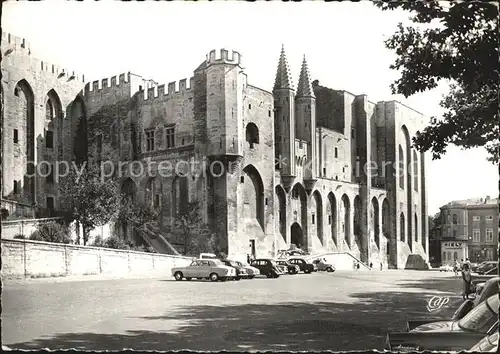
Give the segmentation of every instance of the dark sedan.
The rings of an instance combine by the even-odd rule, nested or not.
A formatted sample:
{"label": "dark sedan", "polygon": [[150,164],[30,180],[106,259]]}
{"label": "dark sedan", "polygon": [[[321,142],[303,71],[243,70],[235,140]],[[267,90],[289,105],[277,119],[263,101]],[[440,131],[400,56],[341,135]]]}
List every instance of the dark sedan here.
{"label": "dark sedan", "polygon": [[274,260],[268,259],[256,259],[251,262],[251,266],[256,268],[260,270],[260,274],[264,275],[268,278],[277,278],[282,274],[281,269],[280,271],[277,264]]}
{"label": "dark sedan", "polygon": [[276,262],[278,265],[286,267],[288,275],[289,274],[296,274],[300,271],[300,267],[297,265],[292,264],[288,261],[284,260],[277,260]]}
{"label": "dark sedan", "polygon": [[291,264],[299,266],[300,270],[301,271],[308,274],[314,272],[316,269],[315,265],[306,261],[305,259],[299,258],[293,258],[289,259],[289,261]]}

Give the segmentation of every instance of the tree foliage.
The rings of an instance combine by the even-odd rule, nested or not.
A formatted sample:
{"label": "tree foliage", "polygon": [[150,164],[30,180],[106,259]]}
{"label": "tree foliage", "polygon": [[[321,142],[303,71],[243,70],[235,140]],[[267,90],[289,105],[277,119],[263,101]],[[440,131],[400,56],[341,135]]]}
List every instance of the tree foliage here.
{"label": "tree foliage", "polygon": [[178,236],[180,238],[183,245],[183,255],[200,253],[201,252],[211,252],[215,244],[210,233],[208,225],[203,220],[199,203],[195,201],[180,206],[178,211],[174,218],[174,231]]}
{"label": "tree foliage", "polygon": [[390,68],[400,70],[402,76],[391,85],[392,93],[403,94],[406,98],[418,92],[435,88],[440,80],[448,80],[451,82],[449,94],[442,100],[441,106],[446,110],[441,120],[433,117],[430,124],[413,139],[414,146],[420,151],[432,151],[433,159],[439,159],[446,151],[447,146],[451,144],[464,148],[485,147],[489,154],[489,161],[499,162],[499,135],[498,96],[499,82],[498,57],[498,4],[494,2],[434,1],[396,2],[374,1],[375,5],[384,10],[404,9],[414,14],[411,20],[415,26],[405,27],[400,23],[397,30],[385,43],[387,48],[395,51],[397,58]]}
{"label": "tree foliage", "polygon": [[121,197],[117,192],[117,185],[115,181],[111,179],[106,179],[102,177],[100,166],[89,163],[85,163],[76,169],[75,166],[70,167],[68,173],[65,177],[61,178],[60,185],[61,192],[64,197],[67,209],[71,212],[73,220],[83,227],[83,242],[85,246],[88,241],[90,231],[97,227],[105,224],[111,220],[116,216],[120,209]]}

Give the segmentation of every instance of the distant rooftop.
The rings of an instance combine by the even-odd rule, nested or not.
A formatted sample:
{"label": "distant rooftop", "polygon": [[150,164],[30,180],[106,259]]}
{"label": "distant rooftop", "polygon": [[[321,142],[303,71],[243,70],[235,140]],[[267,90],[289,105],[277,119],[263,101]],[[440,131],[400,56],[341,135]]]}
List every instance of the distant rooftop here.
{"label": "distant rooftop", "polygon": [[497,198],[492,198],[488,196],[484,197],[486,198],[474,198],[462,200],[456,200],[446,204],[441,208],[445,208],[462,207],[472,206],[489,205],[489,206],[498,205],[499,199]]}

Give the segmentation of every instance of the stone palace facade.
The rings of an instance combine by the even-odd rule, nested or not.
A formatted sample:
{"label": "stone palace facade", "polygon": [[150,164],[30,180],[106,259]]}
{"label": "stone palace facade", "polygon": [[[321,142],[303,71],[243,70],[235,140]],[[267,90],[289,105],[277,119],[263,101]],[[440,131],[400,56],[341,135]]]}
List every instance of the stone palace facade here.
{"label": "stone palace facade", "polygon": [[[199,202],[212,231],[219,233],[229,256],[240,257],[253,252],[257,257],[270,256],[292,244],[314,252],[348,252],[365,262],[382,262],[390,267],[404,268],[417,259],[428,261],[428,234],[425,155],[412,148],[411,137],[427,123],[422,114],[396,101],[372,103],[367,97],[325,87],[311,80],[305,57],[297,84],[293,86],[284,48],[279,57],[274,87],[266,90],[251,85],[242,66],[242,57],[238,52],[211,51],[189,78],[163,85],[130,73],[89,83],[80,75],[34,58],[27,40],[2,32],[2,205],[34,206],[51,210],[63,209],[56,179],[51,174],[40,176],[41,164],[52,166],[59,161],[94,159],[120,165],[113,173],[120,181],[121,190],[142,203],[162,208],[167,233],[178,206],[189,201]],[[166,163],[176,167],[174,173],[159,173],[158,166]],[[187,161],[205,166],[195,171]],[[146,166],[155,166],[152,173],[145,173]]]}

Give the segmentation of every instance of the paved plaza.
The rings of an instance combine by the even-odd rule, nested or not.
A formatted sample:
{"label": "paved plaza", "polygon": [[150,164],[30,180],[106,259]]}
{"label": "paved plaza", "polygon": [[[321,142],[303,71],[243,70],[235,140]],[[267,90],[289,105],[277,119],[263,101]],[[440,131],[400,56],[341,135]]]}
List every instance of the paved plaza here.
{"label": "paved plaza", "polygon": [[2,344],[12,348],[35,349],[46,348],[55,349],[120,350],[127,348],[138,350],[222,350],[241,351],[264,350],[349,350],[382,349],[384,337],[388,331],[403,330],[408,317],[429,315],[426,304],[433,295],[451,295],[455,301],[460,290],[460,280],[449,273],[425,271],[344,271],[283,276],[278,279],[257,279],[218,283],[203,281],[174,281],[171,277],[140,279],[77,279],[5,281],[2,296]]}

